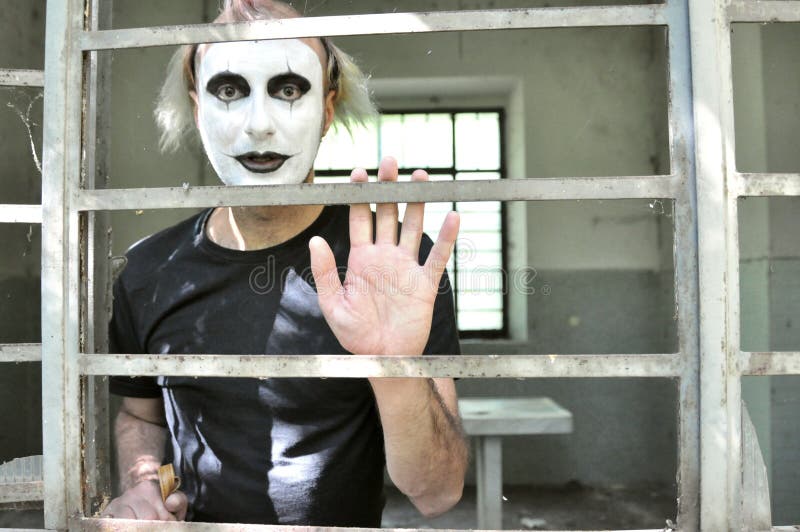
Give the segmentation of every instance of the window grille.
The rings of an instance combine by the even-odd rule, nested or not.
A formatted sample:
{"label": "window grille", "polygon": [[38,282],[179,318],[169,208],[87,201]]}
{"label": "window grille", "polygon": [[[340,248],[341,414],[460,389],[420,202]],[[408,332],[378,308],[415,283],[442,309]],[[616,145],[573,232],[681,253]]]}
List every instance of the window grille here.
{"label": "window grille", "polygon": [[[0,223],[43,223],[42,346],[0,346],[0,362],[43,359],[45,525],[49,529],[101,529],[108,524],[86,514],[82,461],[83,381],[91,375],[350,376],[385,375],[478,377],[488,374],[504,377],[671,377],[679,380],[679,492],[677,530],[716,530],[743,529],[741,376],[750,375],[800,375],[800,352],[746,352],[740,351],[737,218],[737,198],[751,196],[800,196],[800,174],[738,173],[735,166],[730,55],[731,22],[800,22],[800,4],[795,0],[668,0],[662,4],[610,7],[551,8],[325,17],[244,24],[180,26],[97,31],[97,2],[63,0],[47,2],[47,24],[43,200],[41,206],[2,206]],[[93,354],[80,325],[94,303],[82,289],[96,272],[85,268],[86,250],[95,247],[96,233],[84,230],[93,211],[234,205],[362,203],[376,202],[549,200],[574,199],[659,198],[675,199],[676,292],[678,300],[679,353],[648,355],[604,355],[427,357],[413,360],[316,356],[224,357],[205,355],[166,361],[160,357]],[[97,50],[268,38],[627,25],[657,25],[669,28],[671,174],[667,176],[498,180],[486,182],[370,185],[326,185],[274,187],[268,196],[253,188],[198,187],[151,190],[105,190],[82,184],[83,148],[93,163],[93,143],[80,144],[99,101],[83,98],[96,87],[90,74]],[[43,75],[0,71],[0,84],[39,84]],[[149,529],[206,529],[194,524],[159,524]],[[219,525],[218,530],[238,530],[235,525]]]}
{"label": "window grille", "polygon": [[[347,183],[351,168],[365,166],[370,175],[376,175],[378,163],[384,154],[397,154],[401,179],[406,181],[416,168],[427,170],[432,181],[501,180],[505,175],[502,110],[441,111],[428,112],[402,112],[384,111],[373,123],[353,132],[337,131],[328,134],[323,141],[316,164],[315,183]],[[507,274],[505,259],[504,208],[500,202],[450,202],[426,204],[424,230],[435,242],[446,212],[453,210],[463,213],[461,231],[447,269],[454,292],[460,338],[486,338],[506,336],[508,318],[506,314]],[[404,205],[400,205],[400,219],[404,218]]]}

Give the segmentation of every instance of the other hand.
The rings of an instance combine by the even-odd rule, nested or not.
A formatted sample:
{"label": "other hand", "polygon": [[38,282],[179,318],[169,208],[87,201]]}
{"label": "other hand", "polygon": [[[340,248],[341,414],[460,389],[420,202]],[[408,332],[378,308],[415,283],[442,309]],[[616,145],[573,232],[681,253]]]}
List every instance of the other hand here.
{"label": "other hand", "polygon": [[188,500],[185,494],[179,491],[171,494],[166,500],[162,502],[160,488],[158,482],[150,480],[146,480],[138,483],[110,502],[108,506],[101,512],[101,517],[124,519],[169,521],[184,520],[187,512]]}

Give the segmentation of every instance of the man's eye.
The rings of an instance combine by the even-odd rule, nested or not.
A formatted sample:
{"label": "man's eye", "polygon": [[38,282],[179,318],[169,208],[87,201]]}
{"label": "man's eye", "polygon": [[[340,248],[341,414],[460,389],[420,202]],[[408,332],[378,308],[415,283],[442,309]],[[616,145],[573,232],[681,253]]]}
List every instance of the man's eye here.
{"label": "man's eye", "polygon": [[230,84],[226,84],[219,87],[216,93],[217,98],[224,102],[231,102],[239,99],[244,96],[242,92],[236,87]]}
{"label": "man's eye", "polygon": [[280,89],[275,96],[280,99],[291,102],[295,101],[300,98],[303,94],[301,90],[297,85],[291,84],[287,84]]}

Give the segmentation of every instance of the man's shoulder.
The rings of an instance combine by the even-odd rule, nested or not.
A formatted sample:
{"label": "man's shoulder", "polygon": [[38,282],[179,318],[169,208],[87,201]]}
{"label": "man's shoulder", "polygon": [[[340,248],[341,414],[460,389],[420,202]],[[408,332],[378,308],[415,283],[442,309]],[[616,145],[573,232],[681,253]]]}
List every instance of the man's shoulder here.
{"label": "man's shoulder", "polygon": [[135,274],[142,275],[167,264],[177,258],[182,249],[196,247],[198,238],[202,238],[202,224],[208,213],[208,209],[181,221],[174,225],[157,232],[140,240],[132,245],[125,253],[127,264],[125,271],[126,275]]}

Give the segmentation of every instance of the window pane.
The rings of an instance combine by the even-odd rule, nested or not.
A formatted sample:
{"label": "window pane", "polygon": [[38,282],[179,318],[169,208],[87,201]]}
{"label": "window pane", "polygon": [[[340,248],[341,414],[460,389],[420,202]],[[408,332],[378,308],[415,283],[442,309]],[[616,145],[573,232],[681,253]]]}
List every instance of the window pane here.
{"label": "window pane", "polygon": [[500,144],[500,126],[498,113],[463,113],[456,115],[456,169],[461,170],[495,170],[500,168],[501,149]]}
{"label": "window pane", "polygon": [[484,330],[491,330],[502,329],[503,323],[503,316],[501,311],[467,311],[459,310],[457,317],[458,326],[459,330],[469,331]]}
{"label": "window pane", "polygon": [[401,168],[444,168],[453,166],[452,148],[453,142],[452,122],[449,114],[415,114],[393,115],[382,115],[381,128],[381,156],[391,155],[397,159]]}
{"label": "window pane", "polygon": [[354,167],[377,168],[378,164],[378,139],[377,128],[375,122],[371,122],[366,125],[353,128],[352,134],[342,127],[332,128],[322,141],[315,165],[318,170],[337,169],[350,169]]}
{"label": "window pane", "polygon": [[488,310],[502,311],[503,301],[503,296],[502,292],[464,292],[459,289],[459,309],[464,312],[479,311],[490,311]]}

